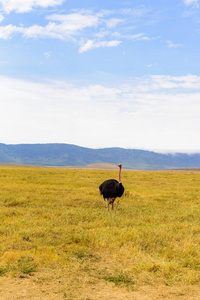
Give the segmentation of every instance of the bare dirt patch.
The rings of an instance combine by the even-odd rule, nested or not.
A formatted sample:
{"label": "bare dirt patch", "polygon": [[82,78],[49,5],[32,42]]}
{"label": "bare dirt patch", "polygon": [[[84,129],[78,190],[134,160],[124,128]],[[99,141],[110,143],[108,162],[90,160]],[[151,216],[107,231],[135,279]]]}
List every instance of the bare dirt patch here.
{"label": "bare dirt patch", "polygon": [[45,300],[50,299],[63,299],[60,295],[56,295],[54,289],[54,284],[51,283],[51,285],[45,284],[40,284],[36,282],[33,278],[7,278],[4,277],[0,278],[0,299],[3,300],[21,300],[30,299],[28,300],[43,299]]}
{"label": "bare dirt patch", "polygon": [[172,300],[176,299],[185,300],[196,300],[200,299],[200,287],[196,286],[190,286],[168,287],[163,285],[155,286],[142,286],[134,290],[129,290],[124,287],[117,287],[113,284],[100,281],[94,285],[89,285],[87,284],[77,289],[74,287],[73,291],[67,291],[65,285],[66,278],[63,280],[55,280],[48,282],[41,282],[38,276],[31,276],[26,278],[22,278],[0,277],[0,300],[21,300],[25,299],[34,300],[58,300],[62,299],[69,300],[75,299],[80,300],[98,300],[102,299],[107,300],[122,300],[126,299],[131,300],[153,300],[168,299]]}

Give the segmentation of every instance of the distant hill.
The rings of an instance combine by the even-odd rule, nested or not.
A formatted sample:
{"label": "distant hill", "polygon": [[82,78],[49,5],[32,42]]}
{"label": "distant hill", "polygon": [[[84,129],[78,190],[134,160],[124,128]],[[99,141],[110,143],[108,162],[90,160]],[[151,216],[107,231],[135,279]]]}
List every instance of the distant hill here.
{"label": "distant hill", "polygon": [[113,169],[118,169],[118,167],[119,166],[108,163],[97,163],[95,164],[91,164],[84,166],[84,168],[95,169],[108,169],[106,170]]}
{"label": "distant hill", "polygon": [[93,164],[100,164],[104,163],[108,166],[111,166],[107,164],[117,165],[118,163],[122,163],[124,168],[139,170],[152,170],[175,169],[200,168],[200,153],[192,154],[177,153],[175,154],[163,154],[150,151],[138,150],[133,149],[113,148],[94,149],[76,146],[77,145],[63,144],[24,144],[12,145],[0,144],[0,163],[5,163],[24,164],[44,166],[85,166]]}

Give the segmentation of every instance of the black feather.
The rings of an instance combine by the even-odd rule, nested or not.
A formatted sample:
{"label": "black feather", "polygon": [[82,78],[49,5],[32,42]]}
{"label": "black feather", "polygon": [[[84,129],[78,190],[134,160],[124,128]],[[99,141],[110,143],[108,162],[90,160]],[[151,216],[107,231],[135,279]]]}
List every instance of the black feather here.
{"label": "black feather", "polygon": [[121,182],[120,184],[117,180],[113,179],[110,179],[105,181],[99,186],[100,194],[103,195],[104,199],[107,198],[113,198],[120,197],[122,196],[124,192],[124,188]]}

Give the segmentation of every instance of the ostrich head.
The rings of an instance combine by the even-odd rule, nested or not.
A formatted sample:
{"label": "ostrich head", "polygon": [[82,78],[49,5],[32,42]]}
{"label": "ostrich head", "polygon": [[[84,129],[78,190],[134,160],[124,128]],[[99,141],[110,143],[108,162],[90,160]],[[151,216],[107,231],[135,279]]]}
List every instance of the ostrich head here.
{"label": "ostrich head", "polygon": [[119,166],[119,181],[121,184],[121,172],[122,164],[117,165]]}

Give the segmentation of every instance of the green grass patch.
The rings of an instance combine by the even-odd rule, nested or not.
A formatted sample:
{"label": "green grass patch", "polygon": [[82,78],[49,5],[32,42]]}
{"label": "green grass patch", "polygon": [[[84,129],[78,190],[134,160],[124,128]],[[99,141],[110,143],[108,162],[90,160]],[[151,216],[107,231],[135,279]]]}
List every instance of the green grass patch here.
{"label": "green grass patch", "polygon": [[113,282],[116,285],[131,285],[135,284],[134,280],[127,275],[122,273],[118,274],[120,275],[113,276],[109,275],[101,277],[103,278],[103,279],[109,282]]}
{"label": "green grass patch", "polygon": [[34,261],[34,258],[30,257],[22,257],[17,261],[17,265],[18,269],[19,270],[24,274],[30,275],[37,270],[37,265]]}

